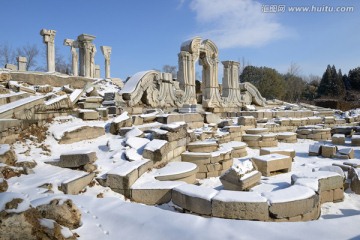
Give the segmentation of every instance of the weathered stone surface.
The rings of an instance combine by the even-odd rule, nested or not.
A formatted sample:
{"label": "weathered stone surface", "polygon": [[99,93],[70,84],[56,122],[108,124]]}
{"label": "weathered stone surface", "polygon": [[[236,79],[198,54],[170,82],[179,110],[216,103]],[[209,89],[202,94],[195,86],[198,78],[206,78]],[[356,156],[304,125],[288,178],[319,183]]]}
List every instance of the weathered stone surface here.
{"label": "weathered stone surface", "polygon": [[187,162],[170,162],[163,168],[157,170],[155,174],[155,179],[159,180],[160,181],[183,181],[187,183],[192,184],[195,182],[196,178],[196,173],[198,172],[198,168],[196,164]]}
{"label": "weathered stone surface", "polygon": [[217,217],[233,219],[259,220],[264,221],[269,220],[269,215],[267,199],[263,197],[259,194],[255,192],[237,192],[231,191],[221,190],[217,195],[213,197],[212,202],[212,216]]}
{"label": "weathered stone surface", "polygon": [[148,143],[145,147],[143,153],[143,157],[149,159],[150,159],[153,161],[161,161],[166,155],[169,151],[169,146],[168,142],[164,140],[154,139]]}
{"label": "weathered stone surface", "polygon": [[322,145],[321,150],[321,154],[323,157],[330,158],[334,156],[336,154],[337,148],[336,146],[332,146]]}
{"label": "weathered stone surface", "polygon": [[360,194],[360,171],[358,169],[352,168],[349,171],[349,176],[351,176],[351,185],[350,183],[351,190],[357,194]]}
{"label": "weathered stone surface", "polygon": [[224,189],[228,190],[237,191],[243,191],[247,190],[251,188],[259,183],[261,178],[261,174],[259,171],[255,170],[242,176],[239,176],[234,170],[230,169],[220,177],[220,179],[224,187]]}
{"label": "weathered stone surface", "polygon": [[53,165],[60,166],[58,167],[74,168],[78,167],[83,166],[86,164],[95,162],[97,159],[96,152],[89,151],[85,150],[84,151],[81,150],[77,151],[70,152],[60,155],[60,161],[54,163]]}
{"label": "weathered stone surface", "polygon": [[294,158],[296,155],[295,150],[291,149],[285,149],[273,147],[269,147],[271,148],[261,148],[260,151],[260,155],[265,155],[272,154],[276,153],[288,156],[292,158]]}
{"label": "weathered stone surface", "polygon": [[319,197],[314,191],[307,187],[295,185],[290,186],[290,187],[272,192],[264,193],[264,197],[267,198],[270,204],[269,209],[270,217],[275,219],[288,218],[293,217],[305,214],[310,212],[320,204]]}
{"label": "weathered stone surface", "polygon": [[199,141],[197,142],[193,142],[188,144],[187,147],[189,152],[194,152],[207,153],[214,152],[218,149],[219,145],[216,141]]}
{"label": "weathered stone surface", "polygon": [[219,124],[221,122],[221,118],[216,114],[210,113],[205,113],[204,116],[204,122],[208,123],[209,124],[213,123],[215,124]]}
{"label": "weathered stone surface", "polygon": [[268,154],[270,155],[265,155],[251,158],[255,164],[260,172],[261,172],[263,176],[270,176],[272,171],[273,172],[278,171],[283,171],[287,172],[291,171],[292,162],[292,158],[285,155],[277,154]]}
{"label": "weathered stone surface", "polygon": [[81,213],[80,211],[74,203],[69,199],[65,200],[65,201],[61,199],[54,199],[48,204],[40,205],[35,208],[39,211],[43,218],[53,219],[54,220],[60,224],[67,227],[71,229],[74,229],[79,227],[81,223]]}
{"label": "weathered stone surface", "polygon": [[95,173],[90,173],[83,176],[73,179],[68,180],[62,183],[61,186],[62,191],[66,194],[76,195],[77,194],[81,192],[85,187],[89,185],[92,180],[94,179],[95,175]]}
{"label": "weathered stone surface", "polygon": [[68,131],[66,131],[59,141],[59,144],[68,144],[84,140],[96,138],[105,134],[105,130],[104,127],[92,126],[82,126],[74,130]]}
{"label": "weathered stone surface", "polygon": [[212,211],[211,199],[218,193],[218,191],[208,188],[187,184],[186,184],[175,187],[172,191],[172,199],[173,203],[186,210],[199,214],[211,216]]}
{"label": "weathered stone surface", "polygon": [[14,166],[17,159],[17,157],[15,153],[11,148],[10,145],[6,144],[0,144],[0,162],[5,164]]}
{"label": "weathered stone surface", "polygon": [[[83,109],[81,110],[79,110],[79,117],[84,120],[98,120],[99,118],[99,112],[95,111],[96,110]],[[97,107],[93,107],[95,108],[99,107],[98,105]]]}
{"label": "weathered stone surface", "polygon": [[332,137],[332,142],[333,144],[344,145],[345,143],[345,134],[334,134]]}
{"label": "weathered stone surface", "polygon": [[8,188],[8,184],[6,180],[2,178],[0,178],[0,194],[2,192],[6,192]]}

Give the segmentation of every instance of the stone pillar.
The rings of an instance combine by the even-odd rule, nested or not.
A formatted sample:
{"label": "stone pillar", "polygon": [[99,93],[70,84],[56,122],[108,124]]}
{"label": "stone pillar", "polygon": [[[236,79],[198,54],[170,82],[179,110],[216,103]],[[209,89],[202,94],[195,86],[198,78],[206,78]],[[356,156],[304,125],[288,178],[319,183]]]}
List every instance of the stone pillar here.
{"label": "stone pillar", "polygon": [[55,72],[55,45],[54,43],[56,32],[55,30],[51,30],[43,29],[40,31],[40,35],[43,36],[43,42],[46,44],[47,48],[47,68],[48,72]]}
{"label": "stone pillar", "polygon": [[64,41],[64,45],[66,46],[70,46],[70,48],[72,56],[72,70],[73,76],[78,76],[79,72],[78,74],[78,54],[77,50],[78,46],[78,42],[73,40],[74,39],[65,39]]}
{"label": "stone pillar", "polygon": [[239,68],[240,64],[239,62],[231,61],[223,61],[222,63],[224,67],[223,84],[222,92],[224,97],[227,97],[231,95],[230,93],[233,91],[239,90]]}
{"label": "stone pillar", "polygon": [[100,78],[100,65],[95,65],[95,69],[94,78]]}
{"label": "stone pillar", "polygon": [[103,56],[104,54],[105,62],[105,78],[110,78],[110,57],[112,50],[112,48],[108,46],[100,46]]}
{"label": "stone pillar", "polygon": [[94,58],[96,51],[95,45],[91,42],[97,37],[90,35],[86,34],[82,34],[78,36],[77,40],[79,48],[80,70],[79,72],[80,76],[90,77],[94,77],[95,67]]}
{"label": "stone pillar", "polygon": [[190,53],[185,51],[181,51],[178,55],[178,65],[179,67],[178,72],[177,79],[180,85],[180,88],[184,90],[185,93],[183,97],[183,102],[187,104],[195,104],[197,103],[196,98],[196,94],[195,73],[195,62],[197,60],[197,55],[193,56],[194,55]]}
{"label": "stone pillar", "polygon": [[21,71],[26,71],[27,63],[27,58],[25,57],[20,56],[18,57],[17,58],[18,66],[18,70]]}
{"label": "stone pillar", "polygon": [[222,95],[227,103],[228,107],[240,107],[243,105],[243,101],[241,95],[239,80],[239,70],[240,64],[239,62],[231,61],[223,61],[224,69],[222,88]]}

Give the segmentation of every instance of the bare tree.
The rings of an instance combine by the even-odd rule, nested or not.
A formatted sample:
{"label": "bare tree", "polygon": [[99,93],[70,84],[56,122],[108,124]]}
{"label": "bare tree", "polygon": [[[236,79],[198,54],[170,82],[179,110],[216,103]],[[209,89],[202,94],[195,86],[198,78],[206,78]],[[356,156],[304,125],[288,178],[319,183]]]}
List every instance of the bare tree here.
{"label": "bare tree", "polygon": [[39,54],[39,48],[34,44],[28,44],[22,47],[18,48],[17,49],[17,56],[23,56],[27,58],[27,64],[26,69],[27,71],[33,69],[37,66],[37,62],[36,58]]}
{"label": "bare tree", "polygon": [[299,76],[301,72],[301,68],[297,63],[291,62],[290,67],[288,69],[287,74],[288,74],[292,76]]}
{"label": "bare tree", "polygon": [[66,61],[65,58],[61,53],[59,53],[57,46],[56,48],[55,51],[56,52],[55,61],[55,71],[58,72],[66,74],[70,74],[71,72],[72,67],[71,62],[71,58],[69,57]]}
{"label": "bare tree", "polygon": [[1,44],[0,45],[0,66],[3,66],[8,63],[12,64],[16,64],[16,60],[15,53],[11,46],[9,44],[5,43]]}
{"label": "bare tree", "polygon": [[240,76],[246,66],[250,66],[251,64],[249,60],[245,59],[245,57],[242,57],[240,62],[240,60],[238,60],[240,64],[239,74]]}
{"label": "bare tree", "polygon": [[173,78],[176,78],[177,76],[177,66],[165,65],[162,67],[162,71],[164,72],[171,73]]}

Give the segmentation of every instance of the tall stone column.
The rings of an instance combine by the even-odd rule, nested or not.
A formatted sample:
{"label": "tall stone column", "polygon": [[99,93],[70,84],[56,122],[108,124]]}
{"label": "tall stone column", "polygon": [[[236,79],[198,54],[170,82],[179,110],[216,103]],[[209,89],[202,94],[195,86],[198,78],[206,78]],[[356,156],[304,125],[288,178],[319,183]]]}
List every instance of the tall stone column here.
{"label": "tall stone column", "polygon": [[78,74],[78,54],[77,50],[78,46],[78,42],[73,40],[74,39],[65,39],[64,41],[64,45],[67,46],[69,46],[71,51],[72,57],[72,70],[73,76],[78,76],[79,72]]}
{"label": "tall stone column", "polygon": [[112,48],[108,46],[100,46],[103,56],[104,54],[105,62],[105,78],[110,78],[110,57],[112,50]]}
{"label": "tall stone column", "polygon": [[196,98],[196,94],[195,73],[195,63],[194,59],[198,56],[196,55],[195,57],[190,53],[185,51],[181,51],[178,55],[178,64],[179,68],[178,71],[178,75],[177,75],[180,86],[184,91],[185,93],[183,97],[183,102],[186,104],[195,104],[197,103]]}
{"label": "tall stone column", "polygon": [[82,34],[78,36],[77,40],[79,47],[79,56],[80,62],[79,67],[80,65],[79,72],[80,76],[91,77],[95,76],[94,75],[95,67],[94,58],[96,51],[95,45],[91,42],[97,37],[90,35],[86,34]]}
{"label": "tall stone column", "polygon": [[54,43],[56,32],[55,30],[51,30],[43,29],[40,31],[40,35],[43,36],[43,42],[46,44],[47,48],[47,68],[48,72],[55,72],[55,45]]}
{"label": "tall stone column", "polygon": [[222,95],[227,103],[229,107],[239,107],[243,105],[241,95],[239,81],[239,70],[240,64],[239,62],[231,61],[223,61],[224,70],[222,88]]}

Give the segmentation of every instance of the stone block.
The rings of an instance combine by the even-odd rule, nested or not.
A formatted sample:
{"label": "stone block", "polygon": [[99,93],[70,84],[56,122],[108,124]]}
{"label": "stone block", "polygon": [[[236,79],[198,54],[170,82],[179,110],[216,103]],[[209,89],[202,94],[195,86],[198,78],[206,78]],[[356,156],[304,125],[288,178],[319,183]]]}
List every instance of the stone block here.
{"label": "stone block", "polygon": [[360,146],[360,135],[353,135],[351,139],[351,144],[354,146]]}
{"label": "stone block", "polygon": [[172,200],[174,204],[182,208],[187,210],[198,214],[210,216],[212,213],[212,208],[211,201],[214,196],[219,192],[216,190],[204,187],[188,184],[184,184],[173,188],[172,193]]}
{"label": "stone block", "polygon": [[89,163],[94,163],[97,159],[96,152],[89,151],[85,150],[84,151],[80,150],[78,151],[74,151],[63,154],[60,155],[60,161],[54,162],[48,162],[53,165],[66,168],[77,168],[85,165]]}
{"label": "stone block", "polygon": [[344,145],[345,143],[345,134],[334,134],[332,137],[332,143],[335,144],[340,145]]}
{"label": "stone block", "polygon": [[335,146],[322,145],[321,150],[321,155],[326,158],[330,158],[334,156],[335,155],[337,151],[337,147]]}
{"label": "stone block", "polygon": [[68,194],[75,195],[80,193],[85,187],[89,185],[92,180],[94,179],[95,175],[95,173],[90,173],[85,175],[74,179],[68,180],[62,183],[61,186],[62,191],[66,194]]}
{"label": "stone block", "polygon": [[285,149],[273,147],[269,147],[271,148],[261,148],[260,151],[260,155],[264,155],[273,154],[275,153],[285,155],[291,157],[292,159],[295,158],[296,155],[295,150],[291,149]]}
{"label": "stone block", "polygon": [[189,152],[193,152],[206,153],[214,152],[218,149],[219,145],[216,141],[199,141],[197,142],[193,142],[188,144],[187,147]]}
{"label": "stone block", "polygon": [[275,219],[288,218],[294,217],[305,214],[310,212],[319,205],[319,197],[314,191],[307,187],[295,185],[293,185],[287,188],[271,192],[264,193],[264,197],[267,198],[270,204],[269,208],[270,216]]}
{"label": "stone block", "polygon": [[143,157],[149,159],[150,159],[153,161],[161,161],[167,155],[170,150],[168,146],[168,142],[164,140],[154,139],[148,143],[145,147],[143,151]]}
{"label": "stone block", "polygon": [[79,110],[79,117],[84,120],[98,120],[99,118],[99,112],[98,112],[94,110]]}
{"label": "stone block", "polygon": [[217,217],[230,219],[234,219],[255,220],[266,221],[269,219],[269,215],[267,199],[263,197],[258,193],[254,192],[238,192],[222,190],[212,199],[212,216]]}
{"label": "stone block", "polygon": [[291,171],[292,160],[293,159],[288,156],[279,154],[268,154],[270,155],[265,155],[251,158],[255,164],[260,172],[261,172],[263,176],[270,176],[271,172],[282,171],[288,172]]}
{"label": "stone block", "polygon": [[204,122],[209,124],[213,123],[214,124],[219,124],[221,121],[221,117],[220,119],[219,115],[212,113],[205,113],[204,116]]}

